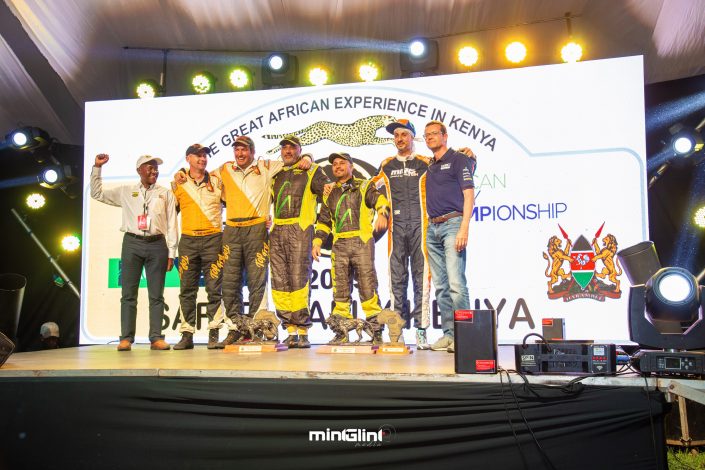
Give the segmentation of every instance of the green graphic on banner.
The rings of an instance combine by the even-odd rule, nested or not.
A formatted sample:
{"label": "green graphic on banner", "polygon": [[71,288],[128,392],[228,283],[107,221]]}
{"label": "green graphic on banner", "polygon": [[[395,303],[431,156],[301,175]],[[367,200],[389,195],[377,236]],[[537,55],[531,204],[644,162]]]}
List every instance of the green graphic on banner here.
{"label": "green graphic on banner", "polygon": [[[118,258],[110,258],[109,261],[108,288],[121,288],[122,286],[120,274],[120,263],[122,261]],[[177,268],[176,267],[166,273],[165,286],[166,288],[173,287],[180,287],[180,281]],[[141,288],[146,288],[147,284],[145,274],[143,269],[141,276],[139,286]]]}

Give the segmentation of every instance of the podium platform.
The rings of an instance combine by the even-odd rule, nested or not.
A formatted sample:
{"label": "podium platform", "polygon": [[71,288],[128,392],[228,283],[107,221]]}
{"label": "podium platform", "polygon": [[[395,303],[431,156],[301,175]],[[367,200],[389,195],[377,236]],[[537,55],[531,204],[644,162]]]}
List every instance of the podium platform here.
{"label": "podium platform", "polygon": [[[627,377],[588,378],[575,388],[564,387],[574,377],[558,376],[528,377],[529,387],[516,374],[487,375],[455,375],[452,353],[416,350],[412,355],[365,355],[317,354],[315,348],[274,353],[229,354],[200,345],[188,351],[149,351],[149,345],[135,345],[131,352],[117,352],[113,344],[13,354],[0,370],[0,468],[129,468],[147,465],[151,468],[228,468],[254,466],[318,469],[353,468],[586,468],[666,468],[663,418],[668,406],[655,378]],[[507,369],[513,368],[512,350],[500,347],[500,364]]]}

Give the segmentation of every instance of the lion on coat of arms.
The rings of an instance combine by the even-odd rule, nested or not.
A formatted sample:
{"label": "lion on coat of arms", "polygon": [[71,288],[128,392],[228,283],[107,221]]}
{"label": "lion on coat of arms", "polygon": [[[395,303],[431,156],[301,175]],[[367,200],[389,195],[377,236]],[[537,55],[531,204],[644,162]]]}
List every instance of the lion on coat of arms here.
{"label": "lion on coat of arms", "polygon": [[615,292],[620,292],[620,282],[618,278],[622,273],[621,266],[616,263],[614,258],[617,252],[618,247],[616,237],[611,234],[607,234],[602,240],[603,246],[601,249],[597,242],[597,238],[593,238],[592,245],[596,254],[592,259],[593,262],[600,260],[603,262],[604,266],[600,272],[595,271],[595,276],[601,279],[607,279],[615,285]]}
{"label": "lion on coat of arms", "polygon": [[555,235],[549,239],[547,246],[548,254],[542,253],[544,258],[549,262],[545,274],[545,276],[550,278],[548,282],[548,293],[554,293],[553,286],[560,280],[564,281],[570,278],[570,274],[565,272],[562,266],[564,262],[572,263],[572,258],[567,253],[569,252],[572,245],[571,241],[567,239],[567,245],[564,251],[561,247],[563,242]]}

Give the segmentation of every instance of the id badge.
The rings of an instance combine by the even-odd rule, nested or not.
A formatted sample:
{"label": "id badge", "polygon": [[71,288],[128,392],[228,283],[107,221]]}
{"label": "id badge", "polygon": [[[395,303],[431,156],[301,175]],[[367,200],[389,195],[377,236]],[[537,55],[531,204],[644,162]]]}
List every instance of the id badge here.
{"label": "id badge", "polygon": [[137,216],[137,223],[138,229],[144,231],[148,231],[150,227],[151,223],[151,218],[145,214],[141,214]]}

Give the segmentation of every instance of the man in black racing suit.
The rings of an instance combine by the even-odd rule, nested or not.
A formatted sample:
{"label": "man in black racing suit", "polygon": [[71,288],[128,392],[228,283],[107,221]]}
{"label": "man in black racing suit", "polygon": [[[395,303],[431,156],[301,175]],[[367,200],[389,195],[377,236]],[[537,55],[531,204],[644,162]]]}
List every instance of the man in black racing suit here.
{"label": "man in black racing suit", "polygon": [[316,234],[313,243],[313,258],[318,260],[323,242],[332,232],[333,242],[331,261],[332,265],[333,293],[335,304],[332,314],[350,318],[351,295],[353,279],[357,282],[361,305],[367,321],[371,323],[374,334],[373,339],[375,343],[382,343],[382,327],[377,320],[377,315],[382,310],[377,292],[378,283],[374,263],[375,242],[373,236],[373,221],[376,213],[377,218],[374,224],[375,231],[383,231],[387,228],[388,212],[388,200],[376,188],[372,181],[354,178],[352,159],[348,153],[338,152],[330,155],[329,159],[337,182],[328,196],[324,196],[316,227]]}
{"label": "man in black racing suit", "polygon": [[324,187],[330,181],[319,165],[313,164],[307,171],[294,166],[302,159],[300,139],[295,136],[286,136],[280,142],[282,159],[285,166],[274,178],[272,185],[272,196],[274,216],[272,229],[270,235],[270,265],[272,294],[277,314],[289,334],[284,342],[290,348],[310,348],[308,337],[308,329],[311,325],[309,306],[309,282],[312,266],[312,244],[318,199],[323,197]]}

